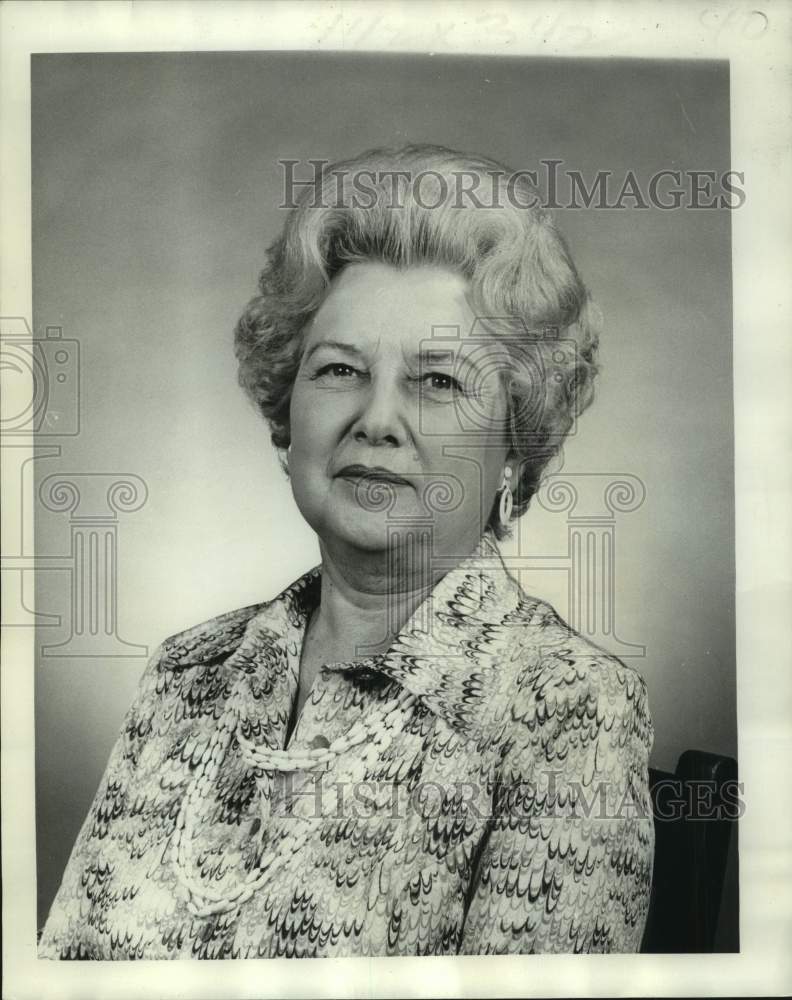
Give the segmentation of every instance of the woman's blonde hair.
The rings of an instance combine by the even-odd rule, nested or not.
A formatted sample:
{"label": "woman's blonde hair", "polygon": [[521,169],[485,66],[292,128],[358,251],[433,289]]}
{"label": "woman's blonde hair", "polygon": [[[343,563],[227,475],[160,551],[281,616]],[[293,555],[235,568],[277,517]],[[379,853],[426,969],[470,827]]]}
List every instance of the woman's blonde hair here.
{"label": "woman's blonde hair", "polygon": [[[599,319],[562,239],[525,172],[515,173],[497,161],[433,145],[411,145],[398,149],[375,149],[348,160],[326,165],[312,187],[304,189],[288,214],[282,234],[269,247],[257,294],[246,307],[235,329],[235,350],[239,365],[239,382],[269,423],[273,445],[282,450],[290,444],[289,409],[292,390],[302,354],[305,328],[322,303],[333,278],[349,263],[377,260],[401,269],[420,264],[443,265],[469,280],[471,299],[489,337],[502,337],[505,383],[509,394],[511,451],[518,470],[511,480],[515,518],[525,512],[550,458],[558,452],[576,417],[593,401]],[[489,524],[501,538],[505,532],[494,511]]]}

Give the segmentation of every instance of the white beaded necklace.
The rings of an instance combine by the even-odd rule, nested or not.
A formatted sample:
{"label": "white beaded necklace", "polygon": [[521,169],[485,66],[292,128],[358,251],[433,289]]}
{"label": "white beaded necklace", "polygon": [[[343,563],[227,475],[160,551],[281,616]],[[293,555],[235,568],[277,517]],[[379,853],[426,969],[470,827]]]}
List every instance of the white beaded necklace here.
{"label": "white beaded necklace", "polygon": [[325,747],[289,750],[258,745],[243,735],[242,694],[232,696],[202,757],[181,804],[171,842],[171,854],[179,881],[187,891],[187,906],[197,918],[226,913],[244,904],[271,878],[274,871],[300,850],[309,834],[309,824],[303,822],[290,841],[290,852],[266,851],[256,866],[236,886],[215,890],[198,877],[195,870],[194,851],[196,814],[200,803],[209,797],[234,738],[247,765],[257,773],[257,781],[266,777],[267,791],[260,787],[262,801],[267,807],[263,812],[265,819],[269,812],[269,792],[273,772],[326,770],[336,757],[367,742],[376,754],[390,743],[399,716],[414,704],[416,697],[403,689],[400,694],[376,707],[364,720],[357,720],[348,731]]}

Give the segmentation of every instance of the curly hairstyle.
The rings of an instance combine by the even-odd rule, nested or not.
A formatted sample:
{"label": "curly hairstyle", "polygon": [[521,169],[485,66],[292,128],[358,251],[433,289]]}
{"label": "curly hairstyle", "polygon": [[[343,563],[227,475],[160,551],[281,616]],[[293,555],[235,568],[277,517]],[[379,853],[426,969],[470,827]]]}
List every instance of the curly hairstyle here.
{"label": "curly hairstyle", "polygon": [[[485,322],[494,337],[506,330],[503,381],[508,394],[511,459],[519,467],[511,482],[514,498],[513,519],[524,514],[550,459],[559,451],[576,417],[592,402],[597,371],[598,313],[549,214],[538,205],[537,193],[524,172],[515,173],[495,160],[422,143],[397,149],[375,149],[323,167],[312,187],[304,189],[287,216],[283,231],[267,250],[266,264],[259,277],[259,293],[248,303],[235,328],[235,351],[239,364],[239,382],[270,425],[272,441],[282,457],[290,442],[289,411],[292,390],[301,359],[306,327],[321,305],[332,280],[347,264],[374,260],[402,268],[420,264],[442,265],[466,277],[477,316],[506,318],[507,322]],[[488,524],[500,538],[509,532],[499,522],[495,503]]]}

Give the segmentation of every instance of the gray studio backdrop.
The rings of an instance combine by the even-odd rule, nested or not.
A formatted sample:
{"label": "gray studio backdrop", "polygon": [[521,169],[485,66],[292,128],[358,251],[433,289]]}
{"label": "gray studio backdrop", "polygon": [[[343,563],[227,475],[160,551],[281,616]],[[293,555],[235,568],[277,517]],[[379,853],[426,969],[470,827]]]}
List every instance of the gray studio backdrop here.
{"label": "gray studio backdrop", "polygon": [[[726,63],[600,61],[281,53],[35,55],[32,60],[33,322],[52,389],[40,427],[35,476],[36,601],[38,610],[36,704],[39,903],[43,920],[146,659],[162,638],[223,611],[268,598],[317,561],[316,542],[296,511],[262,423],[236,386],[231,331],[282,219],[280,159],[342,158],[373,146],[426,140],[489,154],[520,169],[554,158],[592,180],[600,169],[647,179],[658,170],[729,170],[729,87]],[[613,543],[613,581],[602,580],[589,633],[644,672],[656,729],[653,765],[672,770],[682,749],[695,748],[736,756],[730,212],[688,209],[562,210],[557,218],[605,317],[598,399],[581,420],[557,474],[589,487],[585,509],[546,510],[535,503],[505,553],[525,560],[514,568],[524,586],[569,614],[570,560],[568,538],[577,516],[600,515],[594,544],[606,533]],[[603,500],[609,481],[626,479],[621,504]]]}

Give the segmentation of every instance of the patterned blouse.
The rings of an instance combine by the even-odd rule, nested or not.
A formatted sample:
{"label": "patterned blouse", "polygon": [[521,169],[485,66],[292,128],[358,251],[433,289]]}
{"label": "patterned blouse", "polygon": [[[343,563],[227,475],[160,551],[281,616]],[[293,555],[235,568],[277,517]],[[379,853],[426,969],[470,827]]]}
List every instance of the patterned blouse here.
{"label": "patterned blouse", "polygon": [[320,599],[321,567],[314,568],[273,600],[228,613],[165,640],[151,659],[75,846],[40,940],[39,955],[53,959],[224,958],[638,951],[648,910],[654,839],[647,765],[653,737],[643,680],[630,668],[569,628],[548,604],[526,595],[504,567],[495,540],[486,532],[475,552],[448,572],[384,654],[323,666],[285,749],[298,683],[300,650],[308,619]]}

